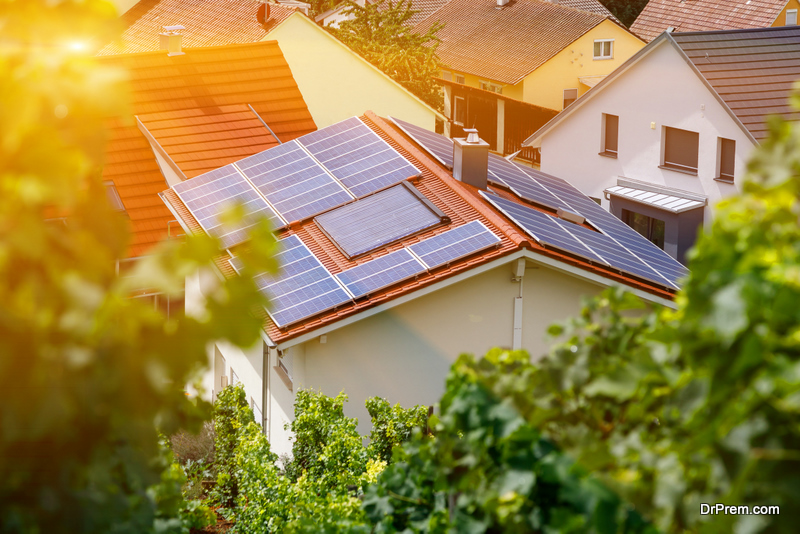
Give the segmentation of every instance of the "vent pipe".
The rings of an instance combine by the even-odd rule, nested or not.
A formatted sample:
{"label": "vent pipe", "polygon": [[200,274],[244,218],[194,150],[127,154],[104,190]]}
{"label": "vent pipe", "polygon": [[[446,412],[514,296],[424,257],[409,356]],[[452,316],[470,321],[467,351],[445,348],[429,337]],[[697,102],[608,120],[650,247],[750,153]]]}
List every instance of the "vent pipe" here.
{"label": "vent pipe", "polygon": [[167,50],[169,56],[183,55],[181,42],[182,36],[179,31],[186,29],[181,25],[175,25],[173,26],[163,26],[160,35],[159,33],[160,43],[160,50]]}
{"label": "vent pipe", "polygon": [[506,6],[509,2],[509,0],[496,0],[496,9],[501,9]]}
{"label": "vent pipe", "polygon": [[454,178],[482,190],[487,190],[487,179],[489,144],[479,138],[477,129],[463,129],[467,134],[467,138],[454,138],[453,171]]}

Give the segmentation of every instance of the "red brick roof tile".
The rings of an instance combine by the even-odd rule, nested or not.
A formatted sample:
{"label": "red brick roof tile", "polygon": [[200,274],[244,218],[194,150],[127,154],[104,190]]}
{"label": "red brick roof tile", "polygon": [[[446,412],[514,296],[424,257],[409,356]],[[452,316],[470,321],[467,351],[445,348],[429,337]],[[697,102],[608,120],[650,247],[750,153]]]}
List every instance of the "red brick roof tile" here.
{"label": "red brick roof tile", "polygon": [[128,70],[132,97],[130,115],[108,119],[110,132],[103,178],[113,180],[131,220],[133,235],[129,256],[141,256],[160,239],[166,236],[169,221],[175,219],[156,194],[167,186],[147,139],[137,126],[134,116],[138,115],[147,126],[154,128],[158,139],[188,177],[259,152],[274,144],[274,139],[248,108],[248,103],[283,142],[317,129],[277,42],[261,42],[250,44],[184,50],[184,55],[170,57],[163,51],[103,57],[101,62]]}
{"label": "red brick roof tile", "polygon": [[770,27],[789,0],[650,0],[631,27],[631,31],[649,43],[669,27],[674,27],[676,32],[707,31]]}

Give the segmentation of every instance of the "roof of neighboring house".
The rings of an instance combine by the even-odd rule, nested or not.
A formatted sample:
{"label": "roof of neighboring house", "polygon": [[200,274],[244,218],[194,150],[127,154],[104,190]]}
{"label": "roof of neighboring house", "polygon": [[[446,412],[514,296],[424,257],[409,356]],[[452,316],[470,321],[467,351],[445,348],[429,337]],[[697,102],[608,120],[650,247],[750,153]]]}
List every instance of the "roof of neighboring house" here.
{"label": "roof of neighboring house", "polygon": [[158,197],[166,183],[148,139],[137,123],[136,116],[187,177],[261,151],[275,142],[266,127],[247,106],[251,106],[281,141],[287,141],[317,129],[277,43],[260,42],[251,44],[185,50],[185,54],[171,57],[164,51],[103,57],[100,62],[123,68],[128,71],[131,91],[130,115],[110,119],[104,178],[113,181],[131,221],[133,234],[129,257],[139,257],[166,235],[169,221],[175,219]]}
{"label": "roof of neighboring house", "polygon": [[800,120],[800,113],[788,103],[793,85],[800,77],[800,26],[781,27],[712,32],[700,32],[672,34],[674,40],[750,133],[758,140],[766,138],[769,132],[764,118],[771,114],[778,114],[789,120]]}
{"label": "roof of neighboring house", "polygon": [[788,0],[691,0],[687,1],[671,0],[650,0],[629,29],[644,40],[651,41],[671,26],[678,32],[706,31],[770,27],[786,5]]}
{"label": "roof of neighboring house", "polygon": [[186,48],[205,47],[255,42],[262,40],[270,30],[295,12],[294,8],[270,3],[270,16],[264,25],[257,21],[257,11],[262,4],[257,0],[142,0],[119,18],[124,29],[118,41],[107,45],[101,49],[98,55],[103,55],[155,51],[159,49],[159,36],[162,26],[181,25],[186,28],[182,32],[182,46]]}
{"label": "roof of neighboring house", "polygon": [[748,136],[755,142],[767,137],[768,130],[764,120],[768,115],[777,114],[790,121],[800,121],[800,114],[787,103],[794,83],[800,76],[800,25],[783,27],[705,32],[673,33],[664,32],[585,94],[566,110],[555,117],[523,142],[523,146],[539,146],[542,137],[554,127],[571,116],[596,95],[613,84],[615,79],[641,60],[645,59],[656,47],[669,43],[693,68],[715,97]]}
{"label": "roof of neighboring house", "polygon": [[[528,237],[519,226],[487,201],[476,188],[454,179],[448,168],[434,160],[424,147],[415,143],[399,128],[367,111],[361,119],[367,126],[422,173],[408,178],[425,200],[443,213],[442,223],[388,245],[376,245],[375,250],[349,259],[320,227],[315,218],[294,222],[284,229],[279,238],[296,235],[331,274],[335,275],[473,221],[481,221],[499,240],[497,245],[455,260],[444,266],[428,269],[415,277],[375,291],[369,295],[347,301],[332,310],[315,314],[281,329],[268,316],[265,320],[265,329],[270,339],[277,343],[284,342],[403,296],[412,294],[431,285],[524,249],[578,272],[616,282],[662,299],[671,300],[674,291],[667,286],[633,277],[611,268],[539,243]],[[175,191],[171,188],[161,194],[163,200],[183,223],[184,228],[193,233],[202,233],[203,229]],[[490,191],[507,200],[555,217],[556,212],[522,200],[508,189],[493,183]],[[223,276],[236,276],[226,253],[218,259],[217,265]],[[591,227],[584,223],[582,231],[590,231]],[[646,248],[650,244],[640,237]]]}
{"label": "roof of neighboring house", "polygon": [[424,32],[437,22],[445,22],[445,27],[437,34],[441,41],[437,52],[443,64],[450,69],[475,75],[506,84],[516,84],[536,69],[584,34],[604,21],[606,16],[539,0],[518,0],[511,2],[501,9],[496,9],[496,0],[451,0],[414,28],[418,32]]}

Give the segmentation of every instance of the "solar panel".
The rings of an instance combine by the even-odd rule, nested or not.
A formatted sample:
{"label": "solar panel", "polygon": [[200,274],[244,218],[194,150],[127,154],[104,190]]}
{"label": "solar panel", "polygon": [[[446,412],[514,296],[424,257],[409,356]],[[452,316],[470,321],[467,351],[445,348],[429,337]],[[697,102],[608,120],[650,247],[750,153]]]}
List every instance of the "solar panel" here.
{"label": "solar panel", "polygon": [[419,170],[411,164],[362,122],[354,117],[304,136],[297,140],[334,176],[356,197],[360,197],[420,174]]}
{"label": "solar panel", "polygon": [[497,245],[501,240],[480,221],[473,221],[429,238],[408,247],[430,270],[477,252]]}
{"label": "solar panel", "polygon": [[412,185],[405,182],[319,216],[315,220],[318,225],[348,257],[354,257],[407,236],[414,234],[443,222],[444,214],[424,200]]}
{"label": "solar panel", "polygon": [[286,221],[299,221],[310,217],[353,199],[352,195],[311,158],[295,140],[283,144],[237,162],[236,165],[249,180],[267,199]]}
{"label": "solar panel", "polygon": [[336,277],[348,290],[356,298],[370,294],[418,275],[427,270],[407,249],[401,249],[340,273]]}
{"label": "solar panel", "polygon": [[[259,217],[267,217],[274,228],[282,226],[286,223],[279,218],[264,199],[232,164],[223,167],[175,185],[173,189],[206,232],[220,240],[225,249],[247,240],[249,228],[255,225]],[[244,218],[236,225],[223,224],[220,219],[220,215],[237,203],[242,205],[244,212]]]}
{"label": "solar panel", "polygon": [[558,198],[514,164],[497,155],[490,153],[488,162],[489,180],[505,185],[511,189],[516,195],[533,202],[556,209],[561,208],[570,208],[567,204]]}
{"label": "solar panel", "polygon": [[445,166],[452,169],[453,165],[453,141],[447,137],[393,117],[389,117],[398,127],[438,161]]}
{"label": "solar panel", "polygon": [[239,257],[235,256],[236,257],[231,257],[228,261],[231,266],[237,274],[240,274],[244,267],[243,263]]}
{"label": "solar panel", "polygon": [[279,241],[281,251],[275,256],[281,269],[277,275],[262,274],[255,277],[259,290],[265,293],[270,300],[270,307],[268,313],[277,326],[282,328],[351,301],[351,297],[297,236],[289,236]]}

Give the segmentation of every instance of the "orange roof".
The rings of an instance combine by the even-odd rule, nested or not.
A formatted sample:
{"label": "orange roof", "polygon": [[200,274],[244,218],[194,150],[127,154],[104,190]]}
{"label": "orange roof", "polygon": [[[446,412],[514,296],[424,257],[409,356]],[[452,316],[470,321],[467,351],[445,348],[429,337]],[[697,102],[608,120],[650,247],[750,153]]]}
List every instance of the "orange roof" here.
{"label": "orange roof", "polygon": [[187,177],[201,173],[205,167],[217,167],[263,150],[275,141],[269,132],[247,106],[251,107],[281,141],[287,141],[317,129],[277,42],[260,42],[251,44],[185,50],[186,54],[170,57],[164,51],[104,57],[99,61],[126,69],[129,75],[132,98],[130,115],[110,119],[104,178],[113,181],[131,220],[133,235],[129,256],[138,257],[166,235],[169,221],[175,219],[156,195],[167,186],[150,143],[138,126],[135,115],[146,125]]}
{"label": "orange roof", "polygon": [[182,47],[189,48],[216,46],[257,42],[262,40],[271,29],[295,12],[294,8],[270,4],[270,15],[265,24],[259,23],[256,15],[261,3],[257,0],[142,0],[119,18],[124,29],[119,39],[101,49],[98,55],[103,55],[155,51],[159,49],[159,34],[162,26],[182,25],[186,28],[182,32]]}
{"label": "orange roof", "polygon": [[630,30],[649,43],[661,33],[670,27],[674,27],[676,32],[707,31],[770,27],[786,5],[788,0],[693,0],[684,2],[677,0],[650,0],[632,25]]}
{"label": "orange roof", "polygon": [[[274,342],[282,342],[393,299],[524,248],[531,249],[538,253],[667,299],[673,298],[673,293],[653,284],[643,282],[609,268],[542,246],[531,240],[508,219],[496,211],[479,195],[478,190],[453,178],[451,173],[418,148],[400,130],[368,111],[362,120],[385,141],[422,172],[421,178],[410,178],[418,190],[451,220],[450,224],[433,228],[385,247],[380,248],[355,259],[348,259],[311,218],[293,225],[280,236],[297,235],[326,268],[334,275],[351,268],[449,230],[456,226],[476,220],[480,221],[501,239],[498,246],[456,261],[449,265],[426,272],[413,279],[376,292],[355,302],[315,316],[284,329],[278,328],[268,316],[265,320],[265,331]],[[171,188],[160,195],[192,233],[200,234],[204,231]],[[225,254],[217,263],[224,276],[235,276]],[[511,195],[504,194],[508,199],[519,200]]]}

